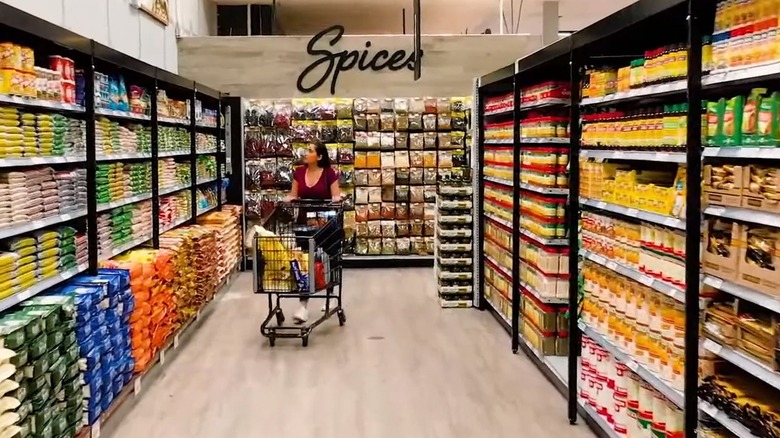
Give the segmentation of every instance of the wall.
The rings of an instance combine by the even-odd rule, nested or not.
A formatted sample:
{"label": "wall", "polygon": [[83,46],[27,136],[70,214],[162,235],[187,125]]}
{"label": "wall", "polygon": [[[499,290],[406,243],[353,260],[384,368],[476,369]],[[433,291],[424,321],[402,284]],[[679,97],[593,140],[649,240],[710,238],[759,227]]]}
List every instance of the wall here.
{"label": "wall", "polygon": [[[211,3],[210,0],[171,0],[170,4],[172,23],[167,27],[135,7],[133,0],[1,0],[5,3],[63,27],[153,65],[174,72],[178,70],[178,54],[176,44],[176,27],[174,22],[177,16],[174,2],[198,4],[206,2]],[[197,14],[192,14],[194,9],[190,6],[182,15],[190,28],[198,28],[193,22],[200,23]]]}
{"label": "wall", "polygon": [[[411,71],[407,69],[396,71],[362,71],[355,69],[343,73],[339,76],[335,95],[340,97],[381,96],[451,96],[472,94],[473,78],[505,66],[540,47],[540,38],[525,35],[455,35],[451,36],[422,36],[423,59],[421,80],[415,82]],[[182,38],[179,42],[179,74],[231,94],[246,97],[281,98],[303,96],[296,88],[297,78],[304,69],[317,59],[305,52],[310,36],[272,36],[268,37],[212,37]],[[402,48],[409,53],[413,51],[413,40],[411,36],[350,36],[346,35],[330,51],[337,52],[343,50],[364,50],[366,41],[371,40],[370,56],[383,49],[392,53]],[[325,84],[308,97],[325,97],[330,95],[329,86]]]}

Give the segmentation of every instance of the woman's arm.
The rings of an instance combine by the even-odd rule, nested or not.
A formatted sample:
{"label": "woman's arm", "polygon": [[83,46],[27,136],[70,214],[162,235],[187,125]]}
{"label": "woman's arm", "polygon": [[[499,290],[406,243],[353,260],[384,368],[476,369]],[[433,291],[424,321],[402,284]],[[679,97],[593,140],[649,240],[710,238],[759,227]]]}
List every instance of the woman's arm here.
{"label": "woman's arm", "polygon": [[293,178],[291,191],[285,199],[288,202],[298,199],[298,183],[296,179],[294,179]]}
{"label": "woman's arm", "polygon": [[341,201],[341,192],[339,184],[339,176],[337,172],[331,168],[327,169],[327,170],[331,179],[330,188],[331,196],[333,201]]}

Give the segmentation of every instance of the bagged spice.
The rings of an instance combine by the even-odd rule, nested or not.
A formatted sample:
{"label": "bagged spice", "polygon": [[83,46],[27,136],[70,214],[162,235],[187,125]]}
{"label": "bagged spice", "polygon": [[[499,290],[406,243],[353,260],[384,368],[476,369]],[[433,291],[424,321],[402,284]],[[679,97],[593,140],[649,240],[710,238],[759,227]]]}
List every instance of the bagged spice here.
{"label": "bagged spice", "polygon": [[423,176],[424,176],[423,168],[414,167],[410,168],[409,177],[409,184],[417,185],[422,184],[424,180]]}
{"label": "bagged spice", "polygon": [[338,120],[336,123],[337,128],[336,135],[336,141],[342,143],[348,143],[353,141],[355,136],[353,124],[351,120]]}
{"label": "bagged spice", "polygon": [[382,219],[388,220],[392,220],[396,218],[396,211],[395,204],[391,202],[383,202],[381,205],[381,215]]}
{"label": "bagged spice", "polygon": [[398,150],[407,150],[408,148],[408,133],[404,132],[396,132],[395,135],[395,149]]}
{"label": "bagged spice", "polygon": [[371,186],[381,186],[381,170],[379,169],[370,169],[368,173],[368,185]]}
{"label": "bagged spice", "polygon": [[368,254],[371,255],[380,255],[382,250],[381,239],[368,239]]}
{"label": "bagged spice", "polygon": [[366,115],[366,127],[367,131],[372,132],[376,132],[380,130],[380,118],[379,114],[372,114],[370,113]]}
{"label": "bagged spice", "polygon": [[371,220],[373,221],[369,221],[367,225],[368,229],[368,233],[369,237],[382,237],[381,222],[378,220]]}
{"label": "bagged spice", "polygon": [[369,190],[369,196],[368,194],[369,203],[381,203],[382,199],[382,188],[380,187],[370,187]]}
{"label": "bagged spice", "polygon": [[394,186],[390,185],[387,185],[382,187],[382,201],[385,202],[394,202],[395,200],[395,195]]}
{"label": "bagged spice", "polygon": [[436,114],[423,114],[422,119],[423,131],[436,131],[437,118]]}
{"label": "bagged spice", "polygon": [[382,132],[380,142],[382,150],[394,150],[395,144],[394,133],[390,132]]}
{"label": "bagged spice", "polygon": [[447,130],[452,129],[452,121],[450,113],[439,113],[437,119],[437,129],[443,130]]}
{"label": "bagged spice", "polygon": [[[418,112],[409,112],[409,131],[419,131],[423,130],[422,114]],[[434,118],[435,120],[435,115]]]}
{"label": "bagged spice", "polygon": [[395,184],[395,168],[382,168],[381,171],[381,184],[384,186],[391,186]]}
{"label": "bagged spice", "polygon": [[[379,203],[375,203],[373,204],[369,204],[368,207],[368,220],[371,221],[376,221],[381,219],[381,204]],[[381,198],[381,194],[380,192],[380,196]]]}
{"label": "bagged spice", "polygon": [[368,182],[368,177],[369,171],[364,169],[356,169],[354,175],[354,182],[356,186],[367,186],[369,181]]}
{"label": "bagged spice", "polygon": [[367,148],[371,150],[379,150],[381,142],[380,137],[380,133],[376,132],[368,132],[367,135]]}
{"label": "bagged spice", "polygon": [[436,184],[437,182],[437,169],[435,168],[425,168],[423,172],[423,183],[426,184]]}
{"label": "bagged spice", "polygon": [[394,113],[390,112],[382,112],[380,116],[380,127],[381,131],[394,131],[395,127]]}
{"label": "bagged spice", "polygon": [[366,131],[367,129],[367,119],[366,114],[362,113],[355,113],[353,118],[354,120],[354,129],[358,131]]}
{"label": "bagged spice", "polygon": [[396,181],[395,179],[396,184],[409,184],[410,174],[410,169],[408,168],[397,168],[396,171]]}
{"label": "bagged spice", "polygon": [[395,239],[393,238],[386,238],[382,239],[382,252],[380,253],[387,255],[391,255],[396,254],[396,250]]}
{"label": "bagged spice", "polygon": [[335,105],[336,107],[336,117],[339,119],[344,119],[348,120],[352,119],[353,114],[352,99],[342,99],[336,99]]}
{"label": "bagged spice", "polygon": [[401,237],[409,237],[411,234],[411,226],[409,221],[405,220],[397,220],[396,223],[396,236]]}

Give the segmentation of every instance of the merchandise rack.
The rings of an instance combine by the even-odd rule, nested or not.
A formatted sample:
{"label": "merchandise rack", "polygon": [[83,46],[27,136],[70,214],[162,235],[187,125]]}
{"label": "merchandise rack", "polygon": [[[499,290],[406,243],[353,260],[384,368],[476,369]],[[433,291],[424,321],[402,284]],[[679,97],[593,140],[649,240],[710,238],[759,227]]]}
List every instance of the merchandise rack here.
{"label": "merchandise rack", "polygon": [[436,217],[434,237],[434,270],[438,291],[439,300],[442,307],[449,308],[473,307],[473,267],[473,232],[472,228],[473,192],[470,180],[465,179],[461,181],[440,181],[437,188]]}
{"label": "merchandise rack", "polygon": [[[751,196],[746,190],[723,202],[707,181],[710,165],[731,164],[749,171],[750,166],[773,166],[780,157],[779,147],[741,141],[733,144],[704,144],[708,115],[702,127],[703,100],[714,102],[734,96],[748,96],[754,86],[776,90],[778,59],[759,65],[717,71],[708,57],[717,3],[700,0],[641,0],[626,8],[507,67],[479,78],[477,93],[483,103],[485,98],[511,92],[516,98],[522,85],[539,81],[539,71],[567,72],[571,86],[569,155],[568,226],[569,271],[581,278],[569,283],[569,317],[570,337],[565,379],[551,371],[551,364],[534,360],[547,377],[567,396],[567,416],[573,425],[580,415],[602,437],[626,436],[614,430],[615,422],[581,398],[583,373],[580,360],[594,349],[603,352],[618,367],[623,366],[653,393],[660,394],[667,408],[667,433],[691,438],[709,428],[719,428],[741,438],[770,435],[765,427],[747,423],[747,418],[730,417],[733,406],[708,402],[712,390],[700,382],[699,370],[718,379],[720,367],[731,366],[740,379],[748,379],[765,390],[768,397],[780,388],[779,366],[748,352],[739,345],[720,340],[699,328],[717,306],[747,306],[748,314],[779,320],[780,301],[768,275],[743,276],[745,252],[731,247],[735,273],[718,272],[707,257],[707,226],[715,219],[747,229],[766,227],[775,234],[780,226],[780,214],[758,201],[745,201]],[[605,326],[582,309],[593,292],[581,273],[595,270],[665,302],[681,312],[674,345],[664,347],[679,363],[671,380],[666,369],[646,360],[618,341],[623,337],[602,330]],[[590,180],[580,178],[594,163],[621,164],[627,169],[648,169],[662,171],[684,166],[684,179],[675,179],[681,192],[674,214],[603,196],[601,191],[589,189]],[[645,271],[645,267],[593,247],[602,237],[582,228],[595,215],[677,236],[685,246],[671,259],[682,269],[674,274]],[[666,106],[672,107],[671,112],[694,122],[679,125],[677,141],[665,137],[663,147],[640,143],[587,143],[582,130],[592,120],[581,116],[623,109],[633,111]],[[606,97],[588,88],[583,99],[581,84],[597,89],[605,84],[594,80],[594,66],[624,67],[644,53],[651,57],[683,52],[685,61],[680,69],[653,84],[609,91]],[[514,122],[514,141],[481,141],[485,123],[502,115],[478,113],[480,160],[477,170],[481,188],[477,202],[480,225],[477,253],[484,253],[486,223],[500,223],[512,232],[515,246],[521,233],[516,215],[502,217],[483,209],[485,185],[501,184],[517,198],[522,170],[514,163],[514,181],[484,176],[483,152],[487,147],[510,146],[515,159],[521,151],[518,124],[520,105],[514,104]],[[495,308],[485,299],[488,282],[483,275],[495,261],[477,263],[479,300],[485,310]],[[518,304],[512,303],[511,321],[502,315],[498,319],[513,335],[513,350],[517,351]],[[522,285],[515,267],[510,264],[514,299]],[[735,315],[733,324],[742,330],[743,325]],[[776,325],[772,325],[772,338],[777,339]],[[745,243],[744,234],[734,238]],[[518,212],[516,200],[511,211]],[[579,351],[587,344],[588,352]]]}

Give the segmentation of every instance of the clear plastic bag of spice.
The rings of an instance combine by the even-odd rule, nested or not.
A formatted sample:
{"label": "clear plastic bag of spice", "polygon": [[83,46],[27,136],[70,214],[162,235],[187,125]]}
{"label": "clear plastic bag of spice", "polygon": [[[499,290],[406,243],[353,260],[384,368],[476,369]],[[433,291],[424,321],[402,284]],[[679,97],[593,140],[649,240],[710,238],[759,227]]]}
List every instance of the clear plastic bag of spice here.
{"label": "clear plastic bag of spice", "polygon": [[447,130],[452,129],[452,121],[451,114],[447,113],[439,113],[437,119],[437,129],[442,130]]}
{"label": "clear plastic bag of spice", "polygon": [[335,100],[331,99],[324,99],[320,102],[319,115],[321,120],[336,120],[337,116],[337,111],[336,104]]}
{"label": "clear plastic bag of spice", "polygon": [[380,130],[380,118],[379,114],[366,114],[366,130],[372,132],[376,132]]}
{"label": "clear plastic bag of spice", "polygon": [[397,219],[396,224],[396,236],[401,237],[409,237],[411,234],[411,226],[410,222],[405,220],[402,221]]}
{"label": "clear plastic bag of spice", "polygon": [[400,203],[396,203],[396,219],[403,220],[407,220],[409,217],[409,205],[406,203],[398,202]]}
{"label": "clear plastic bag of spice", "polygon": [[354,166],[350,165],[339,165],[339,183],[341,187],[352,186],[354,183]]}
{"label": "clear plastic bag of spice", "polygon": [[381,167],[384,168],[394,168],[395,166],[395,153],[393,152],[382,152],[381,155]]}
{"label": "clear plastic bag of spice", "polygon": [[381,147],[381,140],[380,133],[376,132],[367,132],[367,148],[373,150],[379,150]]}
{"label": "clear plastic bag of spice", "polygon": [[378,169],[371,169],[369,170],[368,171],[368,185],[371,186],[381,186],[381,171]]}
{"label": "clear plastic bag of spice", "polygon": [[409,184],[415,184],[413,185],[423,184],[424,180],[424,172],[423,168],[418,167],[410,168],[409,177]]}
{"label": "clear plastic bag of spice", "polygon": [[435,168],[425,168],[423,171],[423,183],[426,184],[436,184],[437,182],[437,169]]}
{"label": "clear plastic bag of spice", "polygon": [[437,151],[431,150],[430,151],[426,150],[423,155],[424,167],[437,167]]}
{"label": "clear plastic bag of spice", "polygon": [[467,122],[466,118],[465,113],[461,112],[453,112],[452,114],[451,125],[453,130],[467,130]]}
{"label": "clear plastic bag of spice", "polygon": [[380,187],[375,187],[371,186],[370,188],[369,186],[369,203],[381,203],[382,201],[382,188]]}
{"label": "clear plastic bag of spice", "polygon": [[355,159],[354,156],[354,152],[351,144],[340,143],[338,147],[338,164],[353,164]]}
{"label": "clear plastic bag of spice", "polygon": [[368,221],[368,207],[367,203],[362,205],[357,205],[355,206],[355,210],[356,214],[355,217],[356,222],[363,223]]}
{"label": "clear plastic bag of spice", "polygon": [[437,134],[438,140],[438,149],[448,149],[452,148],[452,134],[448,132],[441,132]]}
{"label": "clear plastic bag of spice", "polygon": [[385,112],[393,112],[394,102],[395,101],[391,98],[386,98],[381,100],[380,105],[380,111]]}
{"label": "clear plastic bag of spice", "polygon": [[381,223],[380,220],[370,220],[367,225],[368,227],[368,233],[369,237],[375,238],[382,237]]}
{"label": "clear plastic bag of spice", "polygon": [[348,143],[353,141],[355,137],[354,133],[353,122],[350,120],[338,120],[337,122],[336,141],[342,143]]}
{"label": "clear plastic bag of spice", "polygon": [[411,233],[410,231],[411,236],[420,237],[422,237],[424,233],[424,222],[425,221],[416,219],[411,221]]}
{"label": "clear plastic bag of spice", "polygon": [[[382,220],[381,223],[382,237],[395,237],[396,233],[395,220]],[[394,208],[394,204],[391,211],[393,213],[393,217],[389,219],[395,219],[394,214],[395,206]]]}
{"label": "clear plastic bag of spice", "polygon": [[336,99],[336,114],[338,119],[351,119],[353,115],[353,103],[351,99]]}
{"label": "clear plastic bag of spice", "polygon": [[404,132],[396,132],[394,137],[395,147],[396,150],[408,150],[408,133]]}
{"label": "clear plastic bag of spice", "polygon": [[303,99],[292,99],[292,120],[306,120],[306,101]]}
{"label": "clear plastic bag of spice", "polygon": [[396,186],[390,185],[383,185],[382,188],[382,201],[385,202],[395,202],[395,192],[394,187]]}
{"label": "clear plastic bag of spice", "polygon": [[437,118],[436,114],[423,114],[422,119],[423,131],[436,131]]}
{"label": "clear plastic bag of spice", "polygon": [[432,220],[425,220],[424,222],[423,235],[426,236],[433,236],[434,234],[434,221]]}
{"label": "clear plastic bag of spice", "polygon": [[436,186],[434,185],[426,185],[423,187],[424,195],[424,202],[435,202],[436,194]]}
{"label": "clear plastic bag of spice", "polygon": [[368,227],[367,223],[357,223],[355,229],[355,233],[356,237],[361,238],[369,237],[368,236]]}
{"label": "clear plastic bag of spice", "polygon": [[396,184],[409,184],[410,178],[410,169],[408,168],[397,168],[396,171]]}
{"label": "clear plastic bag of spice", "polygon": [[395,129],[398,131],[405,131],[409,129],[409,118],[408,114],[404,113],[405,114],[401,114],[395,113]]}
{"label": "clear plastic bag of spice", "polygon": [[394,220],[396,216],[396,212],[395,203],[391,202],[383,202],[381,205],[381,213],[382,219],[387,220]]}
{"label": "clear plastic bag of spice", "polygon": [[368,109],[368,103],[366,98],[357,98],[353,100],[353,112],[355,115],[360,114],[366,114]]}
{"label": "clear plastic bag of spice", "polygon": [[425,142],[423,133],[409,133],[409,150],[423,150]]}
{"label": "clear plastic bag of spice", "polygon": [[423,220],[425,217],[425,204],[421,203],[411,203],[409,209],[410,207],[410,213],[409,215],[410,219],[419,220]]}
{"label": "clear plastic bag of spice", "polygon": [[405,185],[394,185],[395,196],[395,200],[401,202],[408,202],[410,195],[410,190],[409,186]]}
{"label": "clear plastic bag of spice", "polygon": [[391,186],[395,184],[395,169],[393,168],[383,168],[382,171],[382,185],[389,186]]}
{"label": "clear plastic bag of spice", "polygon": [[393,132],[382,132],[380,142],[382,150],[395,150],[395,138]]}
{"label": "clear plastic bag of spice", "polygon": [[362,113],[355,113],[354,116],[354,122],[355,126],[354,129],[360,131],[366,131],[367,129],[367,121],[366,114]]}
{"label": "clear plastic bag of spice", "polygon": [[439,114],[449,114],[452,110],[451,102],[450,98],[438,98],[436,104],[436,112]]}
{"label": "clear plastic bag of spice", "polygon": [[396,242],[395,238],[383,238],[382,241],[382,254],[387,255],[392,255],[396,254]]}
{"label": "clear plastic bag of spice", "polygon": [[369,239],[368,242],[368,255],[380,255],[382,251],[382,243],[381,239]]}
{"label": "clear plastic bag of spice", "polygon": [[364,150],[368,148],[368,133],[366,132],[355,132],[355,150]]}
{"label": "clear plastic bag of spice", "polygon": [[387,132],[391,132],[395,130],[395,120],[394,113],[390,112],[382,112],[380,116],[380,127],[381,131]]}
{"label": "clear plastic bag of spice", "polygon": [[402,237],[400,238],[396,238],[396,253],[399,255],[409,255],[411,252],[411,244],[409,238]]}
{"label": "clear plastic bag of spice", "polygon": [[426,132],[423,134],[424,142],[424,149],[430,149],[432,150],[437,148],[437,133],[435,132]]}
{"label": "clear plastic bag of spice", "polygon": [[412,150],[409,154],[410,159],[411,167],[423,167],[424,165],[424,151]]}
{"label": "clear plastic bag of spice", "polygon": [[354,182],[356,186],[368,186],[368,177],[369,171],[364,169],[356,169],[355,171],[354,178]]}
{"label": "clear plastic bag of spice", "polygon": [[409,152],[405,150],[398,150],[394,152],[394,163],[395,167],[400,168],[406,168],[410,167]]}
{"label": "clear plastic bag of spice", "polygon": [[453,167],[452,151],[440,150],[438,153],[438,167],[443,168],[449,168]]}
{"label": "clear plastic bag of spice", "polygon": [[381,104],[379,99],[375,98],[369,98],[367,101],[367,112],[370,114],[379,114],[381,111]]}
{"label": "clear plastic bag of spice", "polygon": [[367,187],[355,187],[355,205],[361,205],[368,204],[368,200],[369,188]]}
{"label": "clear plastic bag of spice", "polygon": [[[419,131],[423,129],[422,114],[418,112],[409,113],[409,131]],[[435,125],[435,120],[434,122]],[[435,119],[435,115],[434,118]]]}
{"label": "clear plastic bag of spice", "polygon": [[397,114],[407,114],[409,110],[409,100],[406,98],[395,98],[393,104],[393,111]]}
{"label": "clear plastic bag of spice", "polygon": [[373,203],[368,205],[368,220],[371,221],[376,221],[381,219],[381,203]]}
{"label": "clear plastic bag of spice", "polygon": [[421,203],[425,202],[424,191],[424,186],[410,186],[410,201],[414,203]]}
{"label": "clear plastic bag of spice", "polygon": [[367,255],[368,253],[368,240],[364,238],[359,238],[355,240],[355,253],[359,255]]}

